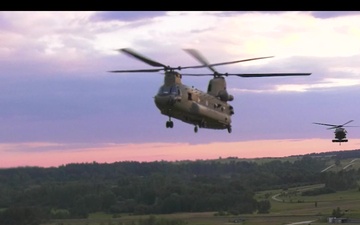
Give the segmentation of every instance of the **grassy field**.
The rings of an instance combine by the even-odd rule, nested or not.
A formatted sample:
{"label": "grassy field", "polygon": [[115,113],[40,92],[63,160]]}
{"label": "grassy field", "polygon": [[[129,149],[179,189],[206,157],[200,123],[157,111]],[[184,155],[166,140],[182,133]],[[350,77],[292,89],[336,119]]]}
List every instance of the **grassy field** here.
{"label": "grassy field", "polygon": [[344,217],[359,219],[360,217],[360,193],[359,189],[355,189],[331,194],[326,194],[315,196],[302,196],[301,191],[323,186],[321,185],[317,185],[290,189],[286,191],[278,190],[274,190],[270,192],[257,193],[257,199],[265,198],[261,196],[271,196],[271,211],[269,215],[288,216],[301,216],[306,217],[310,220],[317,219],[318,222],[314,222],[310,224],[323,224],[328,222],[324,220],[331,215],[333,210],[339,207],[345,215]]}
{"label": "grassy field", "polygon": [[[315,196],[301,196],[301,191],[324,186],[321,184],[316,185],[294,188],[285,191],[281,190],[275,190],[260,192],[256,194],[256,199],[269,199],[271,203],[271,210],[269,214],[250,214],[234,216],[215,216],[215,212],[197,213],[182,213],[166,215],[152,215],[157,219],[181,220],[186,221],[187,225],[261,225],[265,224],[270,225],[286,225],[303,221],[309,221],[303,224],[321,225],[328,224],[327,219],[331,215],[333,210],[339,207],[341,211],[345,213],[345,217],[352,219],[356,219],[360,220],[360,191],[357,189],[334,193]],[[122,215],[118,218],[113,218],[112,215],[108,215],[101,213],[89,215],[89,219],[77,220],[57,220],[43,225],[136,225],[139,220],[144,220],[149,219],[150,215],[142,216],[138,216]],[[360,223],[351,223],[352,225]]]}

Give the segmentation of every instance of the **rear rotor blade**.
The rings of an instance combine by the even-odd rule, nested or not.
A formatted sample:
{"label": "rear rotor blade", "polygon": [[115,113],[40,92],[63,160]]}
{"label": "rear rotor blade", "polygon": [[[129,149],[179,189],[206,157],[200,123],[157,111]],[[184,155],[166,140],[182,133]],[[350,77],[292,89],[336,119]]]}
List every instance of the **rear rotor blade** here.
{"label": "rear rotor blade", "polygon": [[196,59],[201,63],[206,66],[212,71],[216,74],[218,74],[218,73],[215,69],[211,67],[209,63],[205,58],[205,57],[201,55],[201,53],[194,49],[184,49],[184,51],[185,51],[195,58]]}
{"label": "rear rotor blade", "polygon": [[[185,51],[191,55],[205,66],[203,67],[207,67],[216,74],[221,74],[214,69],[213,66],[217,66],[231,64],[248,61],[256,60],[260,59],[271,58],[275,56],[259,57],[233,61],[218,63],[210,64],[200,52],[194,49],[184,49],[184,51]],[[183,69],[188,68],[202,68],[200,67],[182,67]]]}
{"label": "rear rotor blade", "polygon": [[[267,77],[284,76],[308,76],[312,74],[310,73],[254,73],[238,74],[220,73],[218,73],[218,74],[226,76],[235,76],[248,78],[249,77]],[[214,74],[183,74],[181,75],[194,76],[210,76]]]}
{"label": "rear rotor blade", "polygon": [[[201,53],[194,49],[184,49],[184,50],[204,65],[207,66],[210,70],[214,72],[214,74],[183,74],[181,75],[192,76],[201,76],[220,75],[230,76],[249,77],[262,77],[283,76],[303,76],[312,74],[310,73],[264,73],[244,74],[238,74],[220,73],[216,71],[213,67],[213,66],[217,66],[222,65],[231,64],[248,61],[262,59],[274,57],[275,56],[260,57],[241,60],[239,60],[228,62],[219,63],[211,64],[206,60],[204,56],[201,55]],[[198,68],[200,67],[195,67]]]}
{"label": "rear rotor blade", "polygon": [[226,75],[231,76],[248,77],[266,77],[283,76],[307,76],[312,74],[310,73],[256,73],[252,74],[228,74]]}
{"label": "rear rotor blade", "polygon": [[242,62],[255,60],[262,59],[271,58],[275,56],[268,56],[266,57],[262,57],[252,58],[241,60],[226,62],[220,63],[210,64],[210,66],[215,66],[224,65],[237,63]]}

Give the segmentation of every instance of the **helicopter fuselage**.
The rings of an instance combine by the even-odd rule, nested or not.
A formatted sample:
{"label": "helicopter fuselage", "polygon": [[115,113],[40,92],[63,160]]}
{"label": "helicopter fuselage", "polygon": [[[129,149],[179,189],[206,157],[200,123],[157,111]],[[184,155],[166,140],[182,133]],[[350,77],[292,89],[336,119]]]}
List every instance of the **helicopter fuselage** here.
{"label": "helicopter fuselage", "polygon": [[171,127],[173,126],[171,118],[175,118],[189,124],[195,125],[195,132],[197,131],[197,127],[213,129],[227,129],[231,133],[231,115],[234,114],[233,107],[229,104],[212,95],[192,87],[190,87],[181,83],[181,75],[175,72],[168,72],[165,76],[164,84],[160,87],[158,92],[154,98],[155,104],[162,114],[169,117],[169,121],[167,121],[167,127]]}
{"label": "helicopter fuselage", "polygon": [[343,128],[336,128],[334,132],[335,134],[335,140],[334,138],[333,142],[347,142],[346,135],[347,131]]}
{"label": "helicopter fuselage", "polygon": [[[169,120],[166,123],[166,128],[172,128],[174,124],[171,118],[177,119],[189,124],[195,125],[194,131],[197,132],[198,128],[221,129],[227,129],[231,134],[231,117],[234,113],[234,109],[228,102],[235,98],[226,90],[226,82],[224,76],[251,77],[295,76],[307,76],[312,73],[237,73],[233,74],[225,73],[220,73],[213,68],[217,66],[255,60],[270,58],[274,56],[251,58],[240,60],[211,64],[197,51],[193,49],[183,49],[201,63],[201,65],[180,67],[172,67],[153,60],[140,54],[129,48],[118,49],[124,53],[153,67],[159,67],[155,69],[115,70],[109,72],[121,73],[138,72],[136,73],[151,72],[156,72],[165,71],[164,82],[157,93],[154,98],[155,104],[162,114],[168,116]],[[182,75],[192,75],[199,76],[204,75],[213,77],[209,82],[207,92],[201,91],[195,88],[184,85],[181,81]],[[211,70],[212,74],[180,74],[178,71],[185,69],[205,68],[206,67]]]}

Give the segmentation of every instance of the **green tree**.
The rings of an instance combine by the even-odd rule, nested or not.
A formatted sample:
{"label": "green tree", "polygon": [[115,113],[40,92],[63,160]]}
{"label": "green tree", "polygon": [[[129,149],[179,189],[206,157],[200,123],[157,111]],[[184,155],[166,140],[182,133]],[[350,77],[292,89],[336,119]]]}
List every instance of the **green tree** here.
{"label": "green tree", "polygon": [[333,217],[339,218],[344,216],[344,214],[341,210],[340,207],[335,208],[337,209],[333,209],[332,214]]}
{"label": "green tree", "polygon": [[271,208],[271,204],[269,200],[262,200],[257,203],[258,213],[262,214],[266,214],[270,212],[269,211]]}
{"label": "green tree", "polygon": [[48,214],[43,210],[37,207],[12,207],[2,212],[0,212],[0,224],[3,225],[38,225],[48,220]]}

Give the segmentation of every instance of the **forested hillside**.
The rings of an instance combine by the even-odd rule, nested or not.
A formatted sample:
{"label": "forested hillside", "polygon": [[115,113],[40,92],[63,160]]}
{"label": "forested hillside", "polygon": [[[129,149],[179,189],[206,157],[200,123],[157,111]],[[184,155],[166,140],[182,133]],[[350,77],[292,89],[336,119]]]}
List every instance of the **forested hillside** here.
{"label": "forested hillside", "polygon": [[119,162],[108,164],[90,163],[70,164],[52,168],[43,168],[33,167],[0,169],[0,224],[12,224],[2,222],[13,214],[30,216],[44,220],[52,218],[86,218],[90,212],[107,212],[116,216],[123,213],[132,214],[161,214],[179,212],[201,212],[210,211],[225,212],[234,214],[245,213],[266,213],[271,206],[268,200],[256,201],[253,194],[258,191],[273,189],[285,189],[296,186],[320,183],[324,183],[327,191],[334,191],[357,187],[357,183],[360,179],[360,170],[351,169],[338,172],[321,172],[327,165],[327,161],[336,158],[343,158],[342,154],[348,155],[359,156],[360,150],[332,153],[331,157],[325,157],[327,154],[298,156],[296,160],[276,159],[255,162],[233,158],[213,160],[184,161],[172,162],[161,161],[151,162]]}

